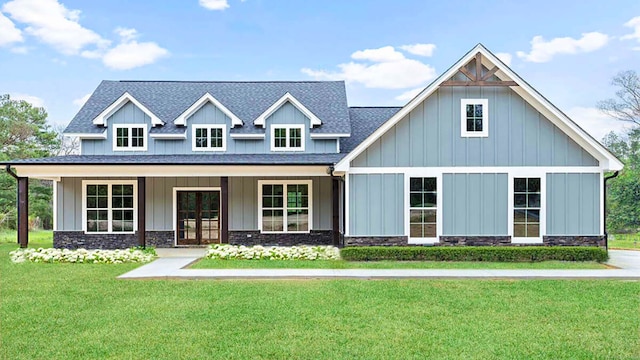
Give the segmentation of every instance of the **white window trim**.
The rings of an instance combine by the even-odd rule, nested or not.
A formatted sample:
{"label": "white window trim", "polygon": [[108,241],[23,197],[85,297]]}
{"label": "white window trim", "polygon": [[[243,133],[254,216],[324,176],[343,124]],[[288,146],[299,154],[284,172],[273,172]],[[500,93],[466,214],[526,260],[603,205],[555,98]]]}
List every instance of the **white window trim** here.
{"label": "white window trim", "polygon": [[[258,180],[258,226],[260,233],[270,234],[271,233],[275,234],[288,233],[309,233],[313,228],[313,195],[312,180]],[[308,185],[308,231],[287,231],[287,211],[286,186],[290,184],[295,185]],[[263,231],[263,218],[262,214],[263,210],[262,201],[263,201],[262,194],[262,185],[283,185],[284,200],[283,213],[283,231]]]}
{"label": "white window trim", "polygon": [[[508,173],[508,207],[509,211],[508,218],[508,235],[511,236],[511,242],[517,244],[538,244],[543,243],[543,238],[546,233],[546,172],[542,171],[513,171]],[[531,237],[521,238],[523,237],[514,237],[514,185],[514,178],[540,178],[540,191],[541,195],[540,204],[540,214],[539,237],[535,238]]]}
{"label": "white window trim", "polygon": [[[489,114],[488,99],[461,99],[461,108],[460,106],[461,114],[460,113],[461,120],[461,137],[488,137],[489,123]],[[466,105],[483,105],[483,112],[482,121],[483,131],[479,132],[466,131]]]}
{"label": "white window trim", "polygon": [[[198,125],[192,125],[192,151],[196,152],[205,151],[209,152],[212,151],[226,151],[227,141],[227,127],[225,124],[207,125]],[[222,129],[223,136],[222,141],[222,147],[211,147],[211,133],[210,129]],[[208,129],[207,143],[207,147],[196,147],[196,129]]]}
{"label": "white window trim", "polygon": [[[138,208],[137,197],[137,180],[82,180],[82,229],[85,234],[134,234],[137,230],[137,212]],[[87,232],[87,214],[86,191],[87,185],[108,185],[108,205],[107,209],[108,213],[108,232]],[[133,231],[129,232],[113,232],[112,229],[113,221],[112,216],[112,185],[133,185]]]}
{"label": "white window trim", "polygon": [[[173,222],[172,229],[174,233],[174,241],[173,245],[177,247],[178,233],[177,224],[178,220],[177,207],[177,192],[182,191],[219,191],[221,197],[222,193],[221,191],[221,187],[173,187]],[[223,215],[222,206],[222,199],[220,198],[219,219],[220,228],[222,224],[222,213]],[[221,232],[224,229],[220,229]]]}
{"label": "white window trim", "polygon": [[[148,126],[145,124],[114,124],[112,128],[112,133],[113,151],[147,151],[149,138],[148,136]],[[142,128],[143,130],[144,143],[142,147],[132,147],[132,128]],[[128,129],[128,147],[117,147],[117,130],[124,128]]]}
{"label": "white window trim", "polygon": [[[271,151],[284,152],[296,152],[305,151],[305,140],[306,136],[305,131],[305,125],[276,124],[272,124],[270,133],[271,137],[270,144],[271,142]],[[275,132],[276,128],[281,129],[283,128],[286,129],[286,147],[282,148],[282,147],[275,148]],[[301,129],[301,147],[297,148],[293,147],[290,147],[290,129]]]}
{"label": "white window trim", "polygon": [[[443,206],[442,199],[442,172],[425,170],[427,171],[408,171],[404,173],[404,195],[405,233],[408,238],[408,244],[433,244],[439,242],[439,237],[442,236],[443,230],[443,217],[442,210]],[[424,238],[414,238],[410,237],[410,177],[420,178],[435,177],[436,179],[436,237]]]}

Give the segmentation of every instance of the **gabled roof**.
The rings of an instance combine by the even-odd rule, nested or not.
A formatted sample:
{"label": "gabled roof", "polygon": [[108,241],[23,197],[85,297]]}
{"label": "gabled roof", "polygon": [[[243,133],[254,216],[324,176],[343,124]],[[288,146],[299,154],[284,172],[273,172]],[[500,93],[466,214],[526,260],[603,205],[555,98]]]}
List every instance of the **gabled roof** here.
{"label": "gabled roof", "polygon": [[196,112],[203,106],[208,103],[212,103],[216,107],[231,119],[232,126],[242,126],[243,122],[234,114],[229,110],[214,97],[209,93],[207,92],[190,107],[173,121],[175,125],[180,125],[185,126],[187,123],[187,119]]}
{"label": "gabled roof", "polygon": [[258,126],[265,127],[266,119],[286,103],[290,103],[301,112],[308,118],[310,119],[310,128],[321,125],[322,121],[314,114],[301,103],[293,96],[288,92],[285,94],[254,120],[254,125]]}
{"label": "gabled roof", "polygon": [[161,120],[152,112],[145,106],[138,101],[126,91],[123,95],[112,103],[92,120],[92,123],[95,125],[107,126],[107,119],[125,105],[130,102],[132,103],[147,115],[151,118],[151,122],[153,126],[164,125],[164,122]]}
{"label": "gabled roof", "polygon": [[521,78],[486,48],[482,44],[478,44],[445,72],[429,85],[387,121],[357,146],[335,166],[335,170],[340,171],[347,171],[350,166],[350,162],[359,155],[384,134],[439,88],[442,83],[456,74],[460,68],[468,63],[479,53],[483,56],[483,65],[490,63],[499,69],[494,75],[501,80],[512,80],[518,85],[510,88],[522,97],[547,118],[600,162],[600,167],[607,170],[622,170],[623,164],[601,144],[580,127]]}
{"label": "gabled roof", "polygon": [[179,81],[103,81],[94,92],[70,123],[65,132],[79,134],[101,133],[105,130],[93,124],[93,120],[118,99],[127,93],[166,124],[152,128],[149,133],[183,133],[186,129],[173,123],[177,118],[208,93],[245,124],[240,127],[231,128],[231,134],[262,134],[266,130],[259,126],[254,125],[253,121],[284,96],[288,92],[307,109],[322,121],[322,125],[313,127],[310,134],[350,134],[349,115],[344,81],[319,82],[315,81],[293,82],[201,82]]}
{"label": "gabled roof", "polygon": [[342,153],[348,153],[373,133],[377,129],[402,108],[400,107],[350,107],[349,110],[352,133],[350,137],[340,139],[340,149]]}

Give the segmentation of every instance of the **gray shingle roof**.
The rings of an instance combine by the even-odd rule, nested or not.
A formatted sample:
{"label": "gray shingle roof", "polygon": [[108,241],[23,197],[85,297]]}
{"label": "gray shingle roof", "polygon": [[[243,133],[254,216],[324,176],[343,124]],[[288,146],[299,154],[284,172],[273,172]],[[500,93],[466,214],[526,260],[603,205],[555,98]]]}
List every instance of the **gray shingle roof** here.
{"label": "gray shingle roof", "polygon": [[339,154],[206,154],[184,155],[75,155],[30,159],[14,160],[0,164],[23,165],[44,165],[48,164],[63,165],[155,165],[159,164],[166,165],[333,165],[343,158],[347,154],[341,153]]}
{"label": "gray shingle roof", "polygon": [[350,152],[384,123],[399,111],[402,107],[351,107],[349,110],[351,129],[351,136],[348,138],[342,138],[340,144],[341,152],[346,153]]}
{"label": "gray shingle roof", "polygon": [[244,126],[231,129],[232,133],[263,133],[264,129],[253,125],[253,121],[279,99],[288,92],[321,120],[323,124],[312,129],[311,133],[350,133],[349,115],[344,81],[320,82],[193,82],[183,81],[103,81],[66,128],[65,133],[100,133],[105,130],[92,124],[92,120],[127,91],[132,96],[164,122],[164,126],[153,128],[150,133],[181,133],[185,131],[183,127],[177,127],[172,123],[177,117],[208,92],[244,122]]}

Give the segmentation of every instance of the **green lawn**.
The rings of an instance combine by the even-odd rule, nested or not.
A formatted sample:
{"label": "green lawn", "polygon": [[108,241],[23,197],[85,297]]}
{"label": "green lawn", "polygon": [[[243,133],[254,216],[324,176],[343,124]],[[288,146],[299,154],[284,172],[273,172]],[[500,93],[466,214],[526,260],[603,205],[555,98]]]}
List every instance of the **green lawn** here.
{"label": "green lawn", "polygon": [[[53,236],[53,232],[50,230],[38,230],[34,231],[29,231],[29,247],[52,247]],[[0,244],[17,244],[17,232],[14,230],[0,230]]]}
{"label": "green lawn", "polygon": [[312,268],[335,269],[352,269],[356,268],[379,269],[602,269],[607,267],[605,265],[594,262],[572,262],[552,261],[519,263],[497,262],[448,262],[426,261],[406,261],[402,262],[386,261],[380,261],[362,262],[338,260],[293,261],[281,260],[220,260],[204,259],[190,266],[193,268],[204,269],[238,268]]}
{"label": "green lawn", "polygon": [[640,282],[627,281],[505,280],[404,280],[217,281],[115,280],[116,276],[134,268],[136,264],[102,265],[76,264],[11,264],[7,255],[16,244],[1,244],[0,252],[0,358],[13,359],[178,359],[201,358],[241,359],[552,359],[638,359],[640,355],[638,331],[640,327]]}
{"label": "green lawn", "polygon": [[640,234],[613,234],[609,236],[609,248],[614,249],[627,249],[640,250]]}

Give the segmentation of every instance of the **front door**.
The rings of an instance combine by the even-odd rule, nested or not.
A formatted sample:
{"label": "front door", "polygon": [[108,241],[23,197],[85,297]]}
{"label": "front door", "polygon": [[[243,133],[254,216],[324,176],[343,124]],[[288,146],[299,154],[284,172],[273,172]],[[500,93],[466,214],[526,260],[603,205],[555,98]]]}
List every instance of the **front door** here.
{"label": "front door", "polygon": [[177,194],[177,245],[204,245],[214,243],[220,243],[220,191],[178,191]]}

